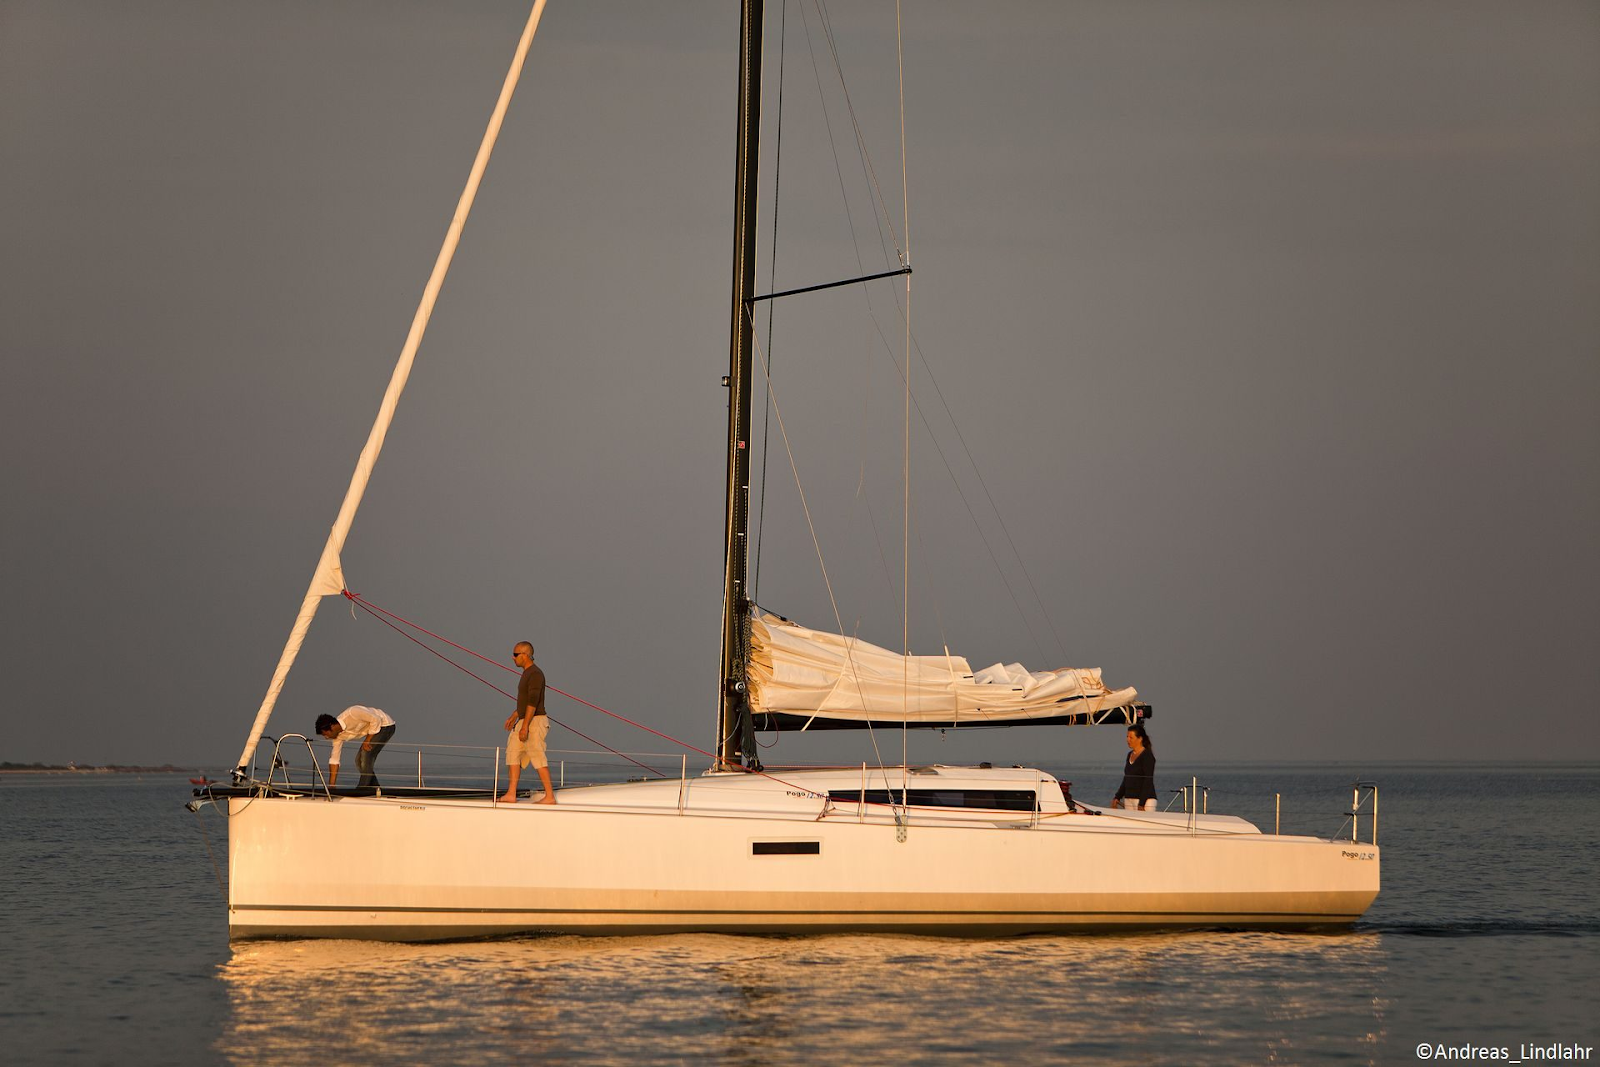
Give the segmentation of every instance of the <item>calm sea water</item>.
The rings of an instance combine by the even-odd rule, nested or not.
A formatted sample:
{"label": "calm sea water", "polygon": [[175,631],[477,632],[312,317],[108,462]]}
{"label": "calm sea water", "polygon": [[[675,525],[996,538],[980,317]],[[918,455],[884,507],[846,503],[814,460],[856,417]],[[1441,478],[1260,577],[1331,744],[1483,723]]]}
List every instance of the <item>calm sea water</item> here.
{"label": "calm sea water", "polygon": [[[5,887],[0,915],[0,1062],[23,1064],[285,1064],[706,1063],[741,1065],[1057,1063],[1182,1064],[1416,1063],[1418,1043],[1502,1047],[1564,1043],[1600,1049],[1600,765],[1364,767],[1380,784],[1384,891],[1354,932],[1316,935],[1211,932],[967,940],[889,936],[561,938],[421,946],[336,942],[227,944],[224,900],[203,837],[223,863],[223,820],[187,813],[184,776],[5,776],[0,782],[0,845]],[[1211,786],[1210,810],[1241,814],[1271,829],[1274,791],[1283,793],[1285,831],[1335,833],[1349,800],[1348,768],[1235,766],[1180,768]],[[1117,780],[1100,768],[1055,767],[1082,798],[1104,798]]]}

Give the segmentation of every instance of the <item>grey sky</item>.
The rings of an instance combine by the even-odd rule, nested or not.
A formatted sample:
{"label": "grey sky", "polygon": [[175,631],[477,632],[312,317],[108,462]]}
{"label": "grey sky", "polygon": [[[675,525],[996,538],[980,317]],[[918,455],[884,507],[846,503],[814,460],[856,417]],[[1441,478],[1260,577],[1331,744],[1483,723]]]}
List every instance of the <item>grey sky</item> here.
{"label": "grey sky", "polygon": [[[1037,666],[1096,665],[1153,701],[1162,760],[1594,757],[1600,656],[1600,8],[1581,3],[909,3],[904,4],[912,283],[913,385],[978,525],[920,427],[913,446],[912,647]],[[0,438],[4,445],[2,759],[228,764],[238,752],[370,424],[527,11],[521,3],[0,3]],[[527,636],[555,685],[708,747],[715,679],[737,4],[552,2],[344,562],[353,589],[500,659]],[[893,289],[876,285],[869,310],[859,289],[784,302],[776,314],[773,380],[847,628],[886,646],[899,644],[900,391],[879,331],[899,346]],[[503,699],[331,601],[323,609],[268,732],[309,729],[315,714],[365,702],[394,713],[405,740],[497,744]],[[859,269],[841,179],[866,270],[884,262],[840,97],[827,96],[840,169],[825,141],[805,22],[789,6],[777,286],[842,279]],[[834,31],[874,170],[901,228],[892,3],[831,4]],[[781,445],[771,455],[760,593],[767,606],[822,629],[834,622]],[[913,741],[913,758],[1115,759],[1116,732],[1025,730]],[[773,759],[868,758],[863,738],[783,739]],[[613,745],[659,750],[662,745],[558,699],[550,710]],[[769,281],[771,172],[763,205],[762,289]]]}

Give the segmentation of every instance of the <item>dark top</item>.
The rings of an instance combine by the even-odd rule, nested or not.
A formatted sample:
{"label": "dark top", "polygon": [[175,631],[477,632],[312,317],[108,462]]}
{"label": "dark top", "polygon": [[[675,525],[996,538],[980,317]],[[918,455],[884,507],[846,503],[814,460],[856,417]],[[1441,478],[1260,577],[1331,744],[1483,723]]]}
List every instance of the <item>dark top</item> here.
{"label": "dark top", "polygon": [[1143,801],[1157,798],[1154,786],[1155,757],[1152,750],[1147,747],[1135,758],[1131,753],[1125,769],[1124,779],[1114,799],[1131,799]]}
{"label": "dark top", "polygon": [[536,664],[530,664],[524,671],[519,682],[516,707],[514,714],[520,717],[530,705],[534,708],[534,716],[546,715],[545,700],[545,675]]}

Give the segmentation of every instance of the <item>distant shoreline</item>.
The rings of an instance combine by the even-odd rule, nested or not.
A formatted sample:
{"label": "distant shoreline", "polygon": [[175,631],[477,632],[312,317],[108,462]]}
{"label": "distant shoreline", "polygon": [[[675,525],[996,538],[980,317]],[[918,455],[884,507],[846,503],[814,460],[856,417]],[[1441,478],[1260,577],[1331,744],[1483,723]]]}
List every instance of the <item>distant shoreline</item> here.
{"label": "distant shoreline", "polygon": [[0,774],[68,774],[72,775],[93,774],[164,773],[202,773],[199,769],[169,765],[153,766],[135,766],[115,765],[93,766],[31,764],[8,764],[0,765]]}

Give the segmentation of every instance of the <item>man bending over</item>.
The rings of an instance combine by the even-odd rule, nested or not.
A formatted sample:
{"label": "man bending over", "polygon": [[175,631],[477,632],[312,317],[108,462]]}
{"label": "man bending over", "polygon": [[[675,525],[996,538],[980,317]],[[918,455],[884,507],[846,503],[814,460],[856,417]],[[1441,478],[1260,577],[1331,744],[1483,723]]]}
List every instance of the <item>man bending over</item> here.
{"label": "man bending over", "polygon": [[361,739],[362,743],[357,754],[357,767],[360,774],[358,789],[377,788],[379,784],[373,771],[376,758],[395,732],[396,726],[394,720],[381,710],[360,705],[348,707],[336,717],[325,714],[319,716],[316,723],[316,733],[333,742],[332,752],[329,758],[330,770],[328,782],[330,790],[336,783],[339,772],[342,746],[345,742]]}

